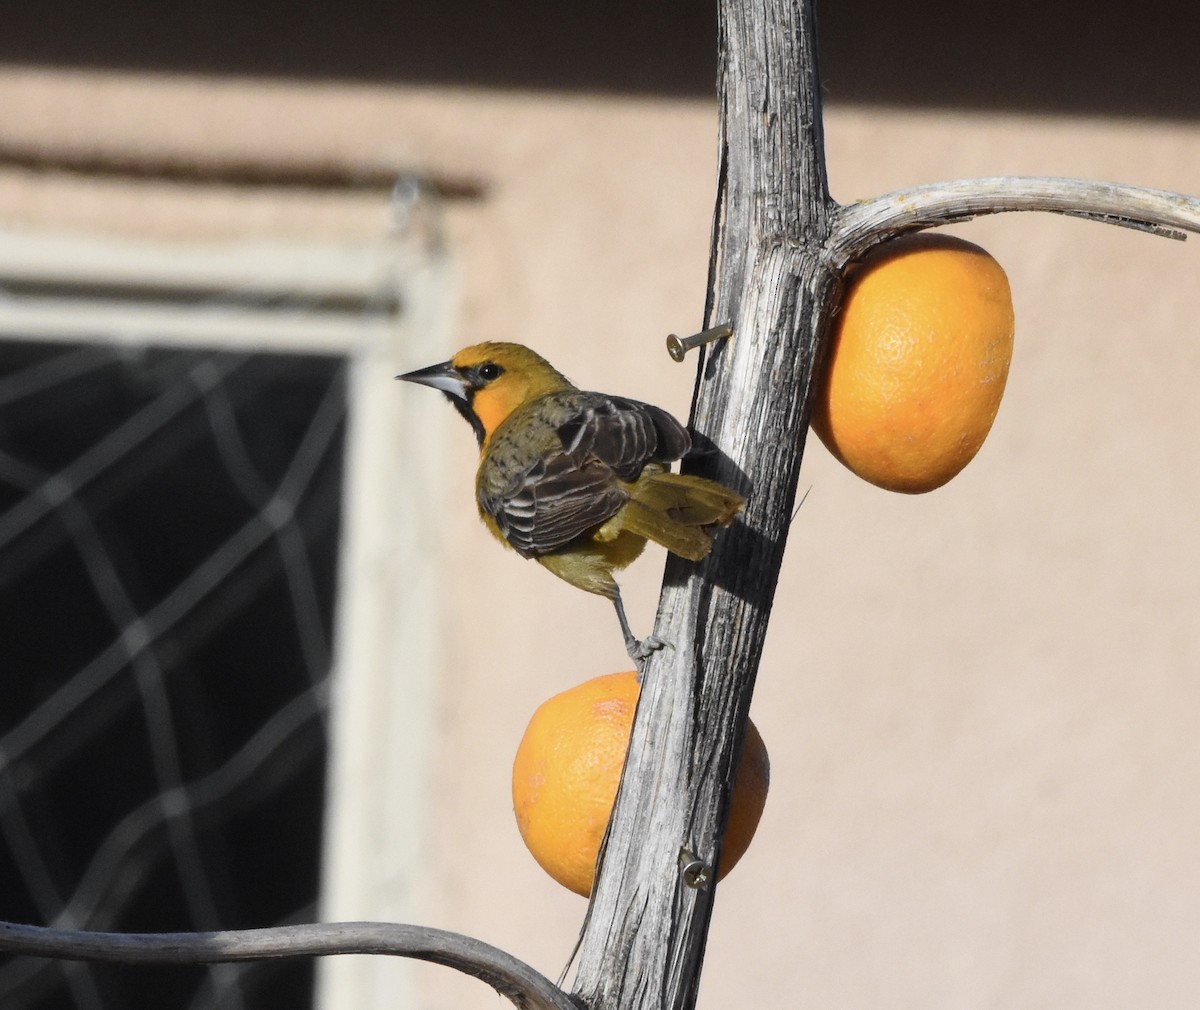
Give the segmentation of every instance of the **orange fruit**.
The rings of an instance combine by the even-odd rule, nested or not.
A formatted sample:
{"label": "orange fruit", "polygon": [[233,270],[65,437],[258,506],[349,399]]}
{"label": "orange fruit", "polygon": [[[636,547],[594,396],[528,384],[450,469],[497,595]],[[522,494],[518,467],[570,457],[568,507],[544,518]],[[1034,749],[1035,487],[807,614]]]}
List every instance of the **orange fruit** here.
{"label": "orange fruit", "polygon": [[[518,747],[513,769],[513,805],[522,839],[540,866],[561,885],[581,895],[590,896],[598,852],[612,810],[629,741],[639,687],[633,671],[602,676],[584,682],[545,701],[534,714]],[[736,864],[750,844],[762,812],[769,783],[769,760],[758,729],[750,722],[744,740],[721,857],[718,880]]]}
{"label": "orange fruit", "polygon": [[1014,317],[1009,283],[1001,266],[984,249],[952,236],[922,233],[883,243],[873,249],[851,275],[836,324],[827,371],[815,394],[811,425],[828,449],[855,474],[885,489],[910,493],[926,492],[945,484],[965,467],[978,451],[992,426],[1005,386],[1013,347]]}

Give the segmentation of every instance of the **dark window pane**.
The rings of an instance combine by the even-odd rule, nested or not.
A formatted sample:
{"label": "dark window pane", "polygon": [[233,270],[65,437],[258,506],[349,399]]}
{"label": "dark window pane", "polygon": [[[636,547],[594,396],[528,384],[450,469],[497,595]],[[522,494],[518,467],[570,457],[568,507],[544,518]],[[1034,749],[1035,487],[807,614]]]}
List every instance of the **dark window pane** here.
{"label": "dark window pane", "polygon": [[[325,722],[339,528],[345,404],[345,361],[335,356],[226,353],[5,341],[0,344],[0,629],[6,691],[0,704],[0,918],[93,929],[172,931],[262,926],[313,918],[317,898],[326,739]],[[30,959],[0,961],[0,1006],[20,1008],[189,1006],[298,1007],[312,1004],[312,966],[307,962],[178,969],[69,965]]]}

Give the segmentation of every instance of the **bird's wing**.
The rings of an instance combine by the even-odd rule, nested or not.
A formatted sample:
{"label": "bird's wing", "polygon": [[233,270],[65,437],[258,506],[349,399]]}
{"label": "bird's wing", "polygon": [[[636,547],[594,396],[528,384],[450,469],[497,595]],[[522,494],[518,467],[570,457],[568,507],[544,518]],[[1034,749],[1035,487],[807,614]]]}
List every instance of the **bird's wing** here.
{"label": "bird's wing", "polygon": [[679,459],[690,449],[690,437],[684,427],[667,412],[655,406],[626,398],[589,393],[581,394],[579,410],[557,428],[564,451],[582,466],[591,458],[608,465],[622,480],[633,481],[649,461],[669,462]]}
{"label": "bird's wing", "polygon": [[480,507],[492,518],[507,542],[524,557],[535,557],[556,549],[610,519],[630,497],[620,483],[634,481],[648,462],[668,462],[685,455],[691,443],[685,428],[663,410],[641,402],[593,393],[574,391],[557,395],[545,405],[545,420],[552,429],[545,441],[537,439],[539,451],[520,466],[512,466],[513,457],[495,447],[493,472],[482,474],[478,489]]}
{"label": "bird's wing", "polygon": [[496,496],[480,495],[480,504],[493,519],[510,545],[524,557],[537,557],[565,544],[609,519],[628,499],[628,494],[614,479],[611,468],[595,460],[579,467],[567,453],[555,450],[543,456],[521,476],[518,484],[508,493]]}

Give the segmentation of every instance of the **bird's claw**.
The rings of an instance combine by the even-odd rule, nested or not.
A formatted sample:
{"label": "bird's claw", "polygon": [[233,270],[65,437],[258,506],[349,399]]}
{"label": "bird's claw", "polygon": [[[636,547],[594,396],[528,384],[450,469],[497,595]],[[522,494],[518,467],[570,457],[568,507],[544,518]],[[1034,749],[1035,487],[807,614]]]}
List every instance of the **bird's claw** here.
{"label": "bird's claw", "polygon": [[655,652],[669,645],[669,643],[653,635],[650,635],[640,641],[635,639],[628,643],[627,651],[636,666],[639,682],[644,669],[646,660]]}

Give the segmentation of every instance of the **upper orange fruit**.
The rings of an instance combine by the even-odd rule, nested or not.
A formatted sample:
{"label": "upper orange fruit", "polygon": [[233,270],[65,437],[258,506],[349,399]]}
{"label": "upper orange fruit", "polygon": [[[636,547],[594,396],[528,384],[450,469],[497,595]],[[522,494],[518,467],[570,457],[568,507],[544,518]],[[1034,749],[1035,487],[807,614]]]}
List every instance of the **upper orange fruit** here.
{"label": "upper orange fruit", "polygon": [[[639,689],[633,671],[593,678],[545,701],[534,714],[518,747],[513,770],[513,803],[522,839],[543,869],[563,886],[586,897],[591,891],[599,848],[611,813],[628,745]],[[749,845],[764,807],[769,780],[769,762],[760,734],[751,722],[745,737],[722,848],[718,879],[734,866]]]}
{"label": "upper orange fruit", "polygon": [[1001,266],[982,248],[950,236],[922,233],[883,243],[872,250],[851,275],[836,326],[826,374],[816,390],[811,425],[828,449],[855,474],[885,489],[917,494],[942,486],[964,468],[980,448],[994,420],[1005,386],[1013,347],[1014,317],[1009,283]]}

